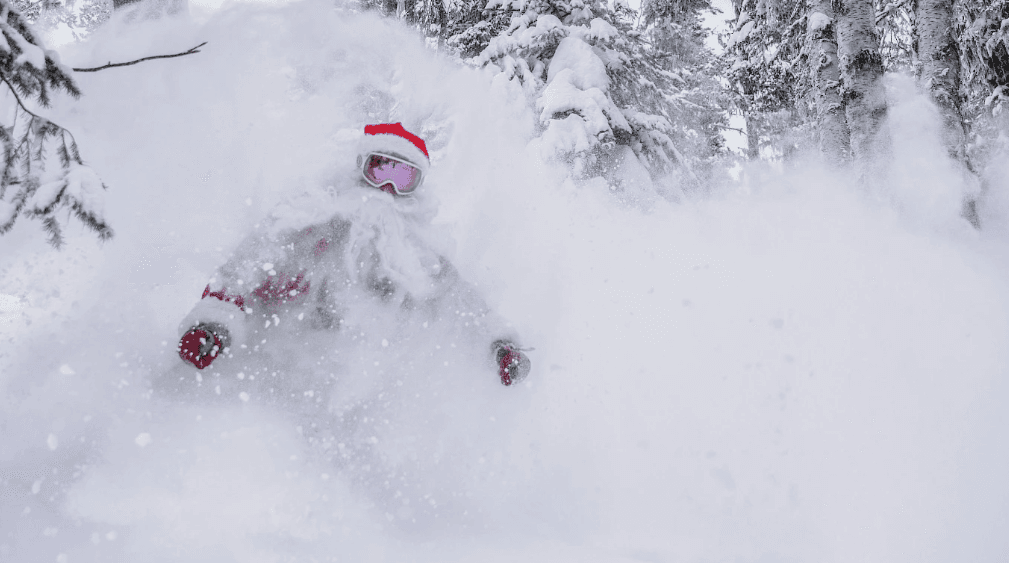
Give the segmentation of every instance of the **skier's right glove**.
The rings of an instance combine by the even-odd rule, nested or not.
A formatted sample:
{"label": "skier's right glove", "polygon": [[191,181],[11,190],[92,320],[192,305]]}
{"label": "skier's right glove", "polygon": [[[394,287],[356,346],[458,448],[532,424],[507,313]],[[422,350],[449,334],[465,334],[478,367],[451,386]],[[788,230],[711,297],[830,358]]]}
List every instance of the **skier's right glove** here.
{"label": "skier's right glove", "polygon": [[494,355],[499,371],[499,376],[503,385],[509,386],[525,378],[528,374],[531,368],[531,362],[514,343],[504,340],[497,340],[492,345]]}
{"label": "skier's right glove", "polygon": [[192,364],[199,369],[203,369],[211,364],[224,350],[229,340],[229,336],[227,330],[220,326],[214,325],[200,324],[186,332],[181,338],[178,347],[179,354],[182,359]]}

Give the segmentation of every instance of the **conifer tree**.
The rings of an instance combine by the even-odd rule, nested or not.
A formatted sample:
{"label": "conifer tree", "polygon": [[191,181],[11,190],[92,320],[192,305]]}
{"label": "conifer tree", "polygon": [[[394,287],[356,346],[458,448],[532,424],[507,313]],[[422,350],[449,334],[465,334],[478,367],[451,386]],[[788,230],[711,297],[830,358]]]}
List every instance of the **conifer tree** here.
{"label": "conifer tree", "polygon": [[0,80],[7,88],[10,101],[13,105],[13,122],[0,125],[0,141],[3,147],[3,167],[0,173],[0,234],[8,232],[20,215],[40,220],[51,244],[58,249],[63,243],[60,209],[65,209],[105,241],[114,235],[102,214],[105,187],[93,170],[84,164],[75,140],[70,132],[42,116],[30,106],[50,107],[53,93],[61,91],[75,98],[82,94],[71,76],[72,71],[61,65],[55,52],[46,50],[26,21],[8,0],[0,1]]}
{"label": "conifer tree", "polygon": [[386,16],[402,20],[406,24],[415,28],[433,44],[440,48],[448,47],[453,52],[471,51],[466,58],[476,55],[485,47],[487,38],[479,49],[474,50],[469,46],[470,40],[458,38],[450,45],[445,44],[448,39],[458,35],[479,36],[479,29],[484,27],[483,21],[486,15],[484,8],[487,0],[351,0],[352,5],[363,11],[376,11]]}
{"label": "conifer tree", "polygon": [[914,35],[914,22],[915,16],[910,0],[876,0],[875,4],[876,20],[876,27],[879,38],[879,50],[885,72],[913,73],[915,56]]}
{"label": "conifer tree", "polygon": [[717,11],[708,0],[643,0],[641,10],[641,24],[638,29],[661,69],[679,75],[683,81],[680,91],[683,101],[667,113],[672,125],[674,146],[681,148],[684,155],[699,174],[708,175],[710,166],[724,154],[725,148],[721,132],[726,126],[726,114],[732,103],[717,76],[720,68],[718,60],[705,45],[705,39],[710,32],[702,24],[702,13]]}
{"label": "conifer tree", "polygon": [[481,65],[496,65],[502,78],[520,86],[539,112],[541,129],[540,142],[546,156],[569,163],[576,178],[604,177],[613,189],[629,188],[628,182],[640,186],[673,171],[697,183],[690,161],[677,145],[677,139],[707,134],[694,129],[678,130],[674,124],[687,107],[704,108],[706,101],[693,99],[687,73],[680,68],[669,70],[664,65],[669,56],[649,46],[632,27],[634,12],[619,3],[611,9],[603,0],[491,0],[487,10],[510,13],[510,23],[502,33],[492,39],[474,62]]}
{"label": "conifer tree", "polygon": [[418,28],[428,37],[443,38],[449,27],[449,14],[444,0],[400,0],[397,6],[401,16],[406,22]]}
{"label": "conifer tree", "polygon": [[1009,0],[974,0],[957,4],[954,25],[962,62],[961,88],[964,96],[962,110],[971,128],[974,139],[968,146],[968,156],[981,164],[993,154],[999,139],[1005,139],[1005,130],[1009,128],[1009,52]]}
{"label": "conifer tree", "polygon": [[504,9],[486,9],[487,0],[460,0],[450,12],[449,23],[446,32],[446,44],[449,50],[461,59],[466,60],[476,57],[487,48],[491,39],[505,32],[510,24],[511,20],[511,12]]}
{"label": "conifer tree", "polygon": [[70,31],[74,38],[79,40],[91,33],[110,18],[113,10],[113,4],[105,0],[13,0],[13,7],[30,23],[38,30],[49,30],[61,25]]}
{"label": "conifer tree", "polygon": [[815,112],[809,106],[810,74],[808,70],[806,40],[806,4],[804,0],[734,0],[735,20],[732,32],[722,41],[726,49],[723,59],[737,109],[746,120],[749,159],[757,159],[765,146],[784,157],[794,152],[808,134],[806,126]]}

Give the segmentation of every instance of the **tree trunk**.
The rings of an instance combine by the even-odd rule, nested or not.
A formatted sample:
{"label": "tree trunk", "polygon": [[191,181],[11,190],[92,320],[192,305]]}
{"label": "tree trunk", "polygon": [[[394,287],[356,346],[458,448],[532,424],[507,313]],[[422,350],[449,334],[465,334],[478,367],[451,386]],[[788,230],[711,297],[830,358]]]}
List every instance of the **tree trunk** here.
{"label": "tree trunk", "polygon": [[758,121],[757,119],[748,115],[745,118],[745,123],[747,138],[747,158],[751,161],[755,161],[759,160],[759,134],[760,136]]}
{"label": "tree trunk", "polygon": [[[938,108],[942,118],[942,140],[950,156],[962,165],[965,178],[969,181],[974,174],[966,152],[966,129],[962,113],[960,87],[961,72],[959,47],[953,33],[954,18],[953,11],[953,0],[911,0],[914,13],[913,28],[913,48],[916,59],[920,66],[920,79],[928,90],[931,98]],[[963,202],[962,215],[975,227],[980,229],[980,221],[976,207],[975,194],[969,190]]]}
{"label": "tree trunk", "polygon": [[943,121],[943,140],[951,157],[965,163],[965,128],[961,110],[959,49],[952,33],[953,23],[953,0],[913,0],[914,18],[914,36],[913,45],[916,58],[920,65],[920,78],[941,112]]}
{"label": "tree trunk", "polygon": [[872,0],[834,0],[833,5],[836,16],[836,29],[843,97],[850,136],[851,153],[859,179],[867,182],[871,172],[878,134],[886,116],[887,107],[882,83],[883,67],[875,25],[875,14]]}
{"label": "tree trunk", "polygon": [[842,93],[837,40],[835,32],[835,16],[830,0],[812,0],[808,19],[808,33],[813,70],[814,97],[816,104],[820,154],[829,164],[838,167],[842,166],[850,160],[850,139]]}

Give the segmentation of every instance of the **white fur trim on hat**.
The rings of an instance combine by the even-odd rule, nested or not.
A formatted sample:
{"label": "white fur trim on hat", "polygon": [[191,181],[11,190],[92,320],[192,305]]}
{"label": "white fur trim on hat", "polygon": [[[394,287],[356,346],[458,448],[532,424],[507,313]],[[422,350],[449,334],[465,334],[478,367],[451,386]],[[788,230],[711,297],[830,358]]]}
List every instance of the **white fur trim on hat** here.
{"label": "white fur trim on hat", "polygon": [[424,174],[429,170],[430,162],[426,155],[415,145],[405,138],[391,134],[366,135],[360,141],[360,152],[362,156],[372,152],[384,153],[393,156],[398,156],[417,166]]}

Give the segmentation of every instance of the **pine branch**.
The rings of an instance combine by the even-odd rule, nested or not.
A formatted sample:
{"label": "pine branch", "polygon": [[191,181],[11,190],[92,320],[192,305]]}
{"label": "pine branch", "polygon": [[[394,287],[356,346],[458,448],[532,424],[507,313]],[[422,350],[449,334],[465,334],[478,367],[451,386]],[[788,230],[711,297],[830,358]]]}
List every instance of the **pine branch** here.
{"label": "pine branch", "polygon": [[[53,127],[53,134],[60,130],[65,134],[69,135],[76,154],[76,142],[73,134],[69,131],[43,117],[36,114],[27,108],[18,95],[15,89],[4,73],[0,70],[0,81],[6,83],[14,96],[18,105],[25,113],[29,114],[33,118],[28,123],[29,130],[36,118],[46,124],[42,127]],[[80,160],[78,156],[75,160]],[[16,120],[16,111],[15,118]]]}
{"label": "pine branch", "polygon": [[71,154],[73,158],[77,163],[82,165],[84,164],[77,145],[71,133],[71,141],[70,148]]}
{"label": "pine branch", "polygon": [[64,241],[62,231],[56,218],[52,216],[48,216],[43,221],[43,228],[48,234],[48,241],[51,246],[58,250],[63,247]]}
{"label": "pine branch", "polygon": [[[58,249],[65,244],[64,225],[56,215],[58,208],[67,207],[66,222],[74,216],[97,234],[100,240],[107,240],[114,235],[102,216],[100,200],[95,200],[106,187],[92,170],[84,164],[72,133],[29,108],[27,104],[30,98],[34,106],[45,108],[51,103],[51,91],[62,91],[77,99],[81,94],[72,76],[43,49],[28,23],[4,0],[0,0],[0,40],[6,48],[0,52],[0,85],[8,87],[16,102],[11,126],[0,124],[0,142],[4,161],[0,170],[0,236],[10,231],[19,216],[39,219],[51,245]],[[179,55],[196,52],[201,45]],[[21,111],[28,117],[19,121]],[[43,176],[53,181],[41,182]],[[57,162],[61,170],[54,170]],[[54,152],[58,159],[50,158]]]}
{"label": "pine branch", "polygon": [[198,50],[209,42],[204,42],[186,51],[168,55],[161,55],[151,56],[123,63],[109,63],[103,66],[88,68],[72,68],[76,72],[96,72],[105,69],[132,65],[149,60],[171,58],[183,56],[201,52]]}
{"label": "pine branch", "polygon": [[57,148],[57,153],[60,159],[61,167],[64,169],[68,169],[71,163],[71,159],[65,138],[61,134],[61,144]]}
{"label": "pine branch", "polygon": [[47,216],[52,214],[55,210],[57,206],[61,203],[67,188],[67,183],[64,179],[59,190],[49,203],[44,206],[46,207],[38,207],[37,202],[35,208],[29,210],[27,214],[35,216]]}
{"label": "pine branch", "polygon": [[0,70],[0,80],[8,85],[18,104],[22,109],[24,111],[33,117],[33,118],[44,119],[39,116],[28,109],[22,101],[15,88],[5,74]]}
{"label": "pine branch", "polygon": [[75,201],[71,203],[71,208],[77,218],[86,226],[97,233],[98,238],[102,241],[110,240],[115,235],[111,228],[92,213],[87,210],[80,202]]}
{"label": "pine branch", "polygon": [[27,189],[15,194],[12,200],[13,209],[8,222],[0,223],[0,235],[4,234],[13,228],[13,226],[24,207],[27,200]]}
{"label": "pine branch", "polygon": [[2,173],[0,176],[0,200],[2,200],[6,194],[9,178],[8,172],[11,166],[14,156],[13,139],[10,132],[4,127],[0,126],[0,142],[3,146],[3,151],[4,165]]}
{"label": "pine branch", "polygon": [[49,81],[50,86],[55,89],[61,89],[76,99],[79,99],[82,93],[81,92],[70,76],[65,75],[52,59],[46,58],[46,75]]}

